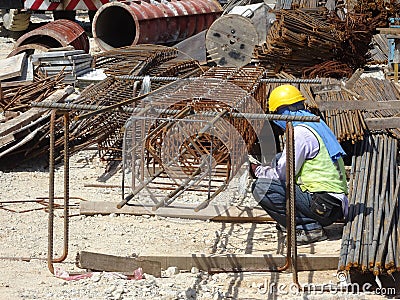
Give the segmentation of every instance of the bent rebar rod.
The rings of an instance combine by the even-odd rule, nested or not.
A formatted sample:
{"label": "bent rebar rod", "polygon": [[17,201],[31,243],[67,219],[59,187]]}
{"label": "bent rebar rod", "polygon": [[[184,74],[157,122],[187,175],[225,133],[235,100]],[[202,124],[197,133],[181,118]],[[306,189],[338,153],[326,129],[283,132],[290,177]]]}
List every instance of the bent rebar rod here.
{"label": "bent rebar rod", "polygon": [[53,263],[59,263],[65,260],[68,255],[69,231],[69,113],[67,112],[63,114],[64,122],[64,219],[63,252],[61,256],[57,258],[53,258],[54,242],[54,201],[55,171],[54,151],[55,141],[55,119],[57,111],[53,110],[51,114],[50,125],[50,137],[49,170],[50,175],[49,178],[49,208],[48,231],[48,255],[47,259],[48,263],[48,267],[51,273],[54,274],[54,267]]}

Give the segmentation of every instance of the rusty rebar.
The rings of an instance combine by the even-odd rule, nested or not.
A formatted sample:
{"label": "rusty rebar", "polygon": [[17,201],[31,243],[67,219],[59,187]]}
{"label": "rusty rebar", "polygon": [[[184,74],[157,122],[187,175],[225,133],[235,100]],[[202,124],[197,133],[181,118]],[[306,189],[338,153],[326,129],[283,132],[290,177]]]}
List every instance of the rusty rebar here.
{"label": "rusty rebar", "polygon": [[62,255],[58,258],[53,258],[53,262],[57,263],[62,262],[67,258],[68,254],[69,232],[69,173],[69,121],[70,123],[69,116],[69,112],[63,114],[64,124],[64,154],[63,152],[64,160],[64,218],[63,222],[64,226],[63,235],[63,251]]}
{"label": "rusty rebar", "polygon": [[49,205],[48,228],[48,248],[47,261],[48,267],[51,273],[54,274],[53,256],[54,242],[54,188],[55,176],[54,153],[54,147],[55,141],[54,132],[55,128],[54,124],[55,122],[56,112],[54,109],[51,114],[50,125],[50,139],[49,162]]}
{"label": "rusty rebar", "polygon": [[342,237],[342,246],[339,261],[338,269],[363,272],[370,272],[375,275],[390,274],[398,268],[398,258],[396,259],[396,252],[399,247],[397,222],[400,215],[398,207],[400,182],[397,162],[397,140],[387,134],[377,133],[368,136],[355,147],[355,154],[353,158],[350,182],[349,213]]}

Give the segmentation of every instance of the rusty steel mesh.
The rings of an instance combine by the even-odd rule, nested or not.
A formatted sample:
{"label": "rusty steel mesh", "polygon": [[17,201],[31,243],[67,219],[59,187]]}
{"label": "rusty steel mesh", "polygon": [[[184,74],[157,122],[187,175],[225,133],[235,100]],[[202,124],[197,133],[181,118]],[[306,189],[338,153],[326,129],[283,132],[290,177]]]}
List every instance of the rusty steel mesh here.
{"label": "rusty steel mesh", "polygon": [[[240,69],[230,68],[212,68],[199,79],[182,80],[161,88],[143,100],[140,105],[147,112],[132,115],[125,127],[123,154],[125,183],[131,187],[134,194],[139,190],[139,201],[143,204],[152,206],[153,210],[170,205],[177,199],[191,202],[197,210],[205,209],[211,201],[218,205],[228,205],[240,198],[238,187],[243,188],[244,182],[238,183],[248,168],[246,164],[248,152],[257,139],[264,121],[230,117],[229,112],[241,112],[262,114],[266,105],[265,85],[259,81],[263,73],[263,68],[249,67]],[[167,109],[172,110],[174,115],[161,113]],[[271,137],[271,144],[275,150],[274,141]]]}

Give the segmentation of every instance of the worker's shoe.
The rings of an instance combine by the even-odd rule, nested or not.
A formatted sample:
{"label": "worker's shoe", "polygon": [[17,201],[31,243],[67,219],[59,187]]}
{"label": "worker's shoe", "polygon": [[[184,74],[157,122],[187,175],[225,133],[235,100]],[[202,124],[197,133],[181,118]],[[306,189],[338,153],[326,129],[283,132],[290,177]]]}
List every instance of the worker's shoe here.
{"label": "worker's shoe", "polygon": [[296,239],[297,245],[303,245],[312,243],[325,240],[328,238],[323,228],[312,230],[307,231],[303,230],[296,230]]}

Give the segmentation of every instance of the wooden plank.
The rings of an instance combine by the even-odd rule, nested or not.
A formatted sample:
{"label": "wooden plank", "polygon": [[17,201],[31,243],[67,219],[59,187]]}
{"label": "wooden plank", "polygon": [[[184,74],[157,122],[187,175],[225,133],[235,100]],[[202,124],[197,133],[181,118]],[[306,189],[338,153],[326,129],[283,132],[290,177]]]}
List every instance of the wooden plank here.
{"label": "wooden plank", "polygon": [[388,117],[386,118],[367,118],[364,120],[367,126],[370,130],[375,130],[393,128],[400,128],[400,117]]}
{"label": "wooden plank", "polygon": [[26,80],[22,81],[18,81],[2,82],[0,83],[2,88],[22,87],[26,86],[31,85],[33,81],[32,80],[28,81],[24,81]]}
{"label": "wooden plank", "polygon": [[9,144],[15,141],[15,139],[14,135],[10,134],[7,135],[2,137],[0,137],[0,148],[5,145]]}
{"label": "wooden plank", "polygon": [[333,110],[371,110],[371,111],[388,109],[389,110],[396,109],[400,109],[400,100],[378,101],[363,100],[361,101],[355,100],[353,101],[317,101],[318,108],[320,111]]}
{"label": "wooden plank", "polygon": [[400,28],[396,28],[395,27],[391,28],[377,28],[377,29],[380,33],[381,34],[388,34],[399,35],[400,33]]}
{"label": "wooden plank", "polygon": [[37,133],[44,127],[42,126],[43,127],[36,128],[36,129],[25,136],[16,144],[2,152],[0,152],[0,158],[16,149],[20,147],[34,138]]}
{"label": "wooden plank", "polygon": [[[135,258],[120,257],[82,251],[77,258],[78,266],[85,269],[111,271],[118,272],[131,272],[140,265],[146,273],[153,274],[160,269],[166,270],[169,267],[176,267],[180,270],[190,270],[194,267],[204,271],[211,272],[256,271],[272,271],[285,264],[286,257],[279,255],[273,255],[269,254],[261,255],[234,254],[218,255],[195,254],[183,255],[146,255]],[[336,270],[338,265],[339,257],[330,255],[304,255],[298,255],[298,271],[315,271]],[[147,262],[150,267],[145,269],[146,265]]]}
{"label": "wooden plank", "polygon": [[0,62],[0,80],[3,80],[21,76],[24,65],[26,58],[26,53],[22,53],[5,59],[1,59]]}
{"label": "wooden plank", "polygon": [[196,219],[231,222],[263,222],[274,221],[262,208],[256,207],[252,208],[243,206],[223,206],[211,205],[198,213],[194,212],[194,206],[180,204],[176,204],[166,207],[159,208],[156,212],[152,211],[151,206],[146,207],[142,205],[126,205],[119,210],[117,207],[118,202],[107,202],[85,201],[80,201],[80,215],[106,215],[114,213],[119,214],[146,215],[156,215],[166,217],[175,217],[191,219]]}
{"label": "wooden plank", "polygon": [[[286,256],[269,254],[259,255],[233,254],[220,255],[192,254],[191,255],[173,256],[159,255],[161,256],[141,256],[142,259],[153,261],[160,261],[162,269],[167,269],[168,267],[175,266],[182,270],[191,270],[192,267],[196,267],[200,270],[211,272],[228,271],[236,271],[240,270],[245,271],[261,271],[272,270],[284,265],[286,260]],[[298,255],[298,271],[313,271],[336,270],[338,265],[339,259],[337,256],[327,255],[328,256],[307,255]]]}
{"label": "wooden plank", "polygon": [[14,118],[8,121],[3,124],[0,130],[0,137],[6,136],[8,134],[21,128],[34,121],[43,115],[43,109],[41,110],[35,109],[31,109]]}
{"label": "wooden plank", "polygon": [[158,261],[152,261],[142,258],[122,257],[104,254],[89,252],[85,251],[81,251],[76,258],[77,262],[77,266],[83,269],[88,269],[94,271],[98,271],[117,272],[122,273],[126,275],[132,275],[137,268],[142,268],[144,273],[150,274],[156,277],[161,277],[161,263]]}
{"label": "wooden plank", "polygon": [[49,113],[42,113],[41,117],[38,118],[34,120],[28,124],[3,136],[0,136],[0,147],[2,147],[6,145],[11,142],[16,141],[16,135],[20,138],[25,136],[33,131],[36,131],[37,128],[43,126],[43,123],[48,123],[48,122],[50,115]]}

